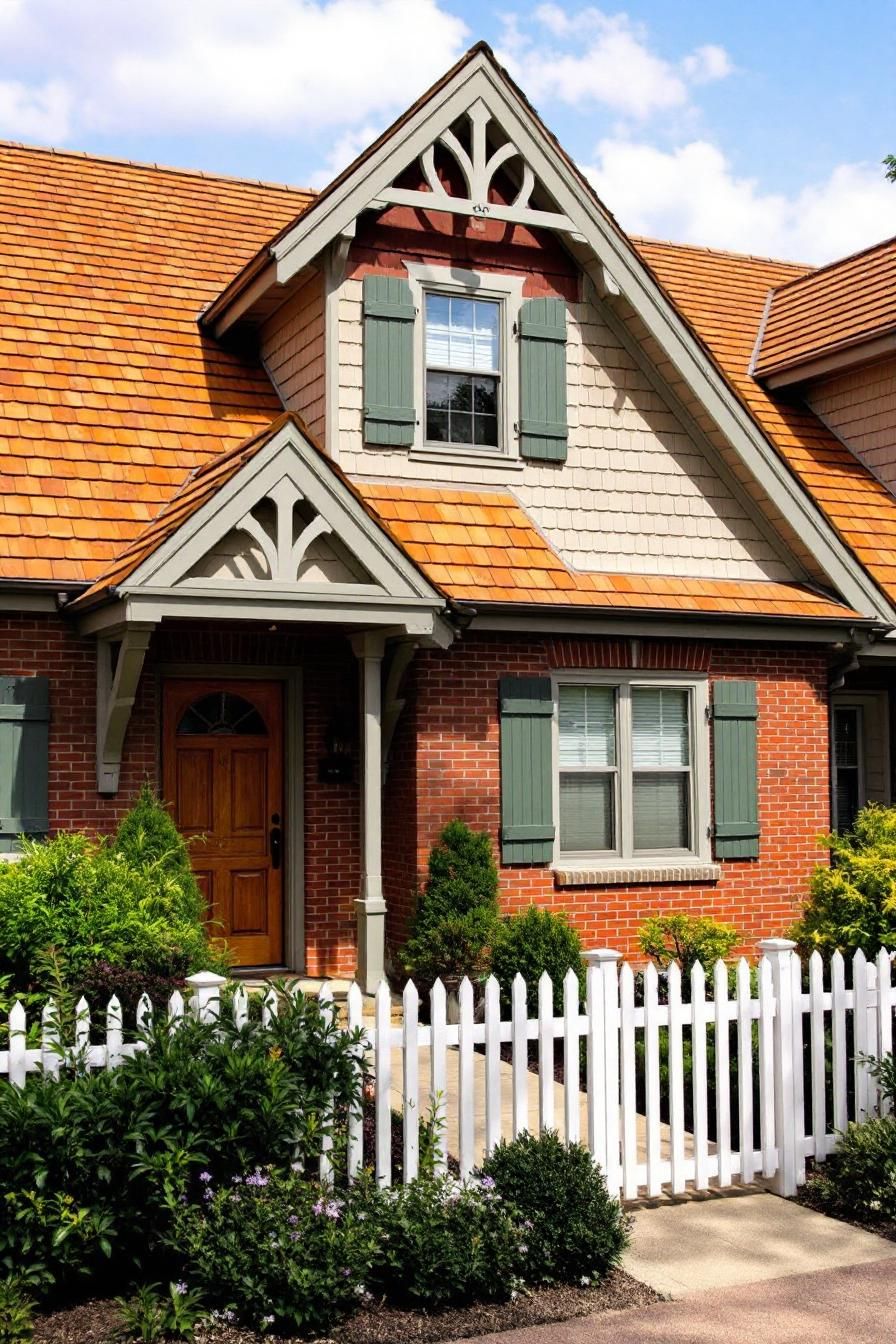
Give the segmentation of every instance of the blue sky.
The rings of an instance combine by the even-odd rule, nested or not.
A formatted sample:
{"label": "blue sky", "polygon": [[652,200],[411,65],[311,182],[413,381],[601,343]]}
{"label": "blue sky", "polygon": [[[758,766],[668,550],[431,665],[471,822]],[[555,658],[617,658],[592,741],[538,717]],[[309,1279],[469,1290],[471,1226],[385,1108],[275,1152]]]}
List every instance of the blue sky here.
{"label": "blue sky", "polygon": [[623,6],[562,3],[482,5],[456,0],[77,0],[0,0],[0,137],[304,185],[323,183],[479,37],[490,41],[625,227],[656,236],[820,262],[896,233],[896,186],[885,183],[879,160],[896,149],[896,0],[635,0]]}

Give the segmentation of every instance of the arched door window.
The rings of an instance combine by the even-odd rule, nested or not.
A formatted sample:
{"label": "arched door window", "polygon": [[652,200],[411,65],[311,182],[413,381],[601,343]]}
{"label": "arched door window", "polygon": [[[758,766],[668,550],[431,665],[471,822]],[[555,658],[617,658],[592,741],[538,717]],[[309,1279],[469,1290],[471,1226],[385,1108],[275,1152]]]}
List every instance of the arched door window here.
{"label": "arched door window", "polygon": [[226,691],[216,691],[200,698],[187,708],[177,726],[177,735],[267,735],[267,729],[264,719],[256,707],[243,697]]}

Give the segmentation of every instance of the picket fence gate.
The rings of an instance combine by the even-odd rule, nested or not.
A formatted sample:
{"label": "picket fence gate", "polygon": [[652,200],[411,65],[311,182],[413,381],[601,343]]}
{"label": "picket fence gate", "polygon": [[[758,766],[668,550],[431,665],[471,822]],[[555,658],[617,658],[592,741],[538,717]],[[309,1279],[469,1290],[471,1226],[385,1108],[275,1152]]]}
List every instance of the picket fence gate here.
{"label": "picket fence gate", "polygon": [[[586,992],[583,1012],[578,977],[570,970],[563,984],[563,1012],[555,1016],[552,981],[544,974],[537,985],[537,1016],[527,1015],[527,984],[517,975],[511,987],[511,1017],[502,1017],[500,986],[490,977],[479,1002],[469,979],[460,982],[455,1012],[440,980],[430,990],[428,1022],[421,1022],[420,995],[411,981],[402,994],[400,1022],[393,1021],[393,995],[384,981],[374,997],[372,1018],[358,985],[349,987],[343,1020],[347,1029],[362,1027],[374,1118],[373,1153],[366,1151],[363,1112],[348,1118],[346,1160],[350,1178],[368,1164],[383,1185],[393,1180],[393,1110],[401,1113],[401,1179],[410,1181],[420,1172],[422,1123],[437,1171],[447,1171],[450,1153],[465,1179],[501,1139],[555,1127],[569,1141],[584,1141],[605,1174],[610,1192],[626,1199],[765,1180],[780,1194],[791,1195],[805,1179],[807,1157],[824,1162],[846,1125],[888,1107],[864,1059],[891,1053],[896,999],[891,954],[883,948],[872,961],[859,951],[852,960],[852,986],[846,988],[846,962],[838,952],[826,967],[817,951],[809,958],[807,990],[794,944],[782,938],[762,941],[755,982],[745,959],[736,964],[734,994],[729,994],[729,967],[718,961],[709,976],[699,964],[691,971],[689,1003],[676,965],[665,973],[665,1002],[660,1001],[660,977],[652,964],[643,973],[643,1003],[635,1004],[635,973],[616,950],[586,952]],[[0,1076],[21,1087],[29,1071],[59,1072],[64,1058],[51,1004],[44,1009],[40,1047],[28,1047],[26,1010],[16,1003],[9,1014],[9,1048],[0,1051]],[[83,998],[76,1007],[73,1050],[85,1068],[113,1068],[144,1045],[124,1038],[121,1007],[113,997],[106,1010],[104,1042],[91,1042],[91,1012]],[[189,1011],[208,1021],[218,1018],[223,977],[204,972],[188,978],[189,998],[173,993],[167,1011],[173,1025]],[[236,1023],[248,1020],[248,993],[240,986],[232,998]],[[278,995],[269,987],[261,1003],[264,1021],[278,1012]],[[320,1162],[321,1178],[332,1175],[332,1140],[326,1140]],[[153,1009],[145,995],[137,1009],[136,1026],[145,1026]],[[319,993],[327,1013],[339,1008],[326,984]],[[554,1083],[558,1042],[562,1042],[563,1084]]]}

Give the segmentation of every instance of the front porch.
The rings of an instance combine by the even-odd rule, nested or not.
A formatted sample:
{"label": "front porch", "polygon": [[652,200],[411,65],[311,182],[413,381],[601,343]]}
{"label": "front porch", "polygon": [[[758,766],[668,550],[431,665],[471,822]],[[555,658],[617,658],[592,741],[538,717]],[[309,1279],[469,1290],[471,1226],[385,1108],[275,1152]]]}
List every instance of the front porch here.
{"label": "front porch", "polygon": [[353,977],[371,991],[384,972],[386,906],[383,893],[383,778],[400,706],[400,681],[418,646],[448,647],[454,636],[443,598],[379,526],[350,485],[314,445],[298,418],[286,414],[262,436],[197,473],[109,572],[67,609],[81,634],[97,641],[97,790],[114,798],[134,731],[135,704],[152,702],[156,781],[182,832],[194,841],[194,865],[211,913],[242,969]]}

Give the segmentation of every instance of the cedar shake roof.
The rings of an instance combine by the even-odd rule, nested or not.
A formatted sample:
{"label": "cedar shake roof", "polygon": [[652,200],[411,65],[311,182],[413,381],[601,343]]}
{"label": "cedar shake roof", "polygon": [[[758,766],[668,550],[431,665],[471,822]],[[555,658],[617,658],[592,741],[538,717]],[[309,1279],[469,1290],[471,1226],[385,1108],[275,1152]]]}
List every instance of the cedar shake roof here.
{"label": "cedar shake roof", "polygon": [[457,602],[548,605],[663,612],[676,611],[720,616],[785,617],[805,620],[859,618],[849,608],[798,584],[612,574],[574,571],[553,550],[513,495],[505,491],[450,490],[348,479],[318,448],[298,415],[285,412],[263,432],[197,470],[169,504],[76,603],[85,605],[123,582],[288,423],[293,423],[393,540],[440,593]]}
{"label": "cedar shake roof", "polygon": [[[198,315],[272,236],[289,225],[314,197],[296,189],[7,144],[0,146],[0,579],[115,586],[243,462],[278,422],[283,410],[260,363],[221,346],[198,326]],[[849,609],[798,585],[584,573],[570,571],[508,492],[443,491],[355,482],[354,491],[433,583],[458,600],[843,618]],[[807,410],[779,405],[746,373],[768,290],[802,273],[801,267],[645,242],[637,245],[782,455],[879,582],[896,596],[896,501]]]}
{"label": "cedar shake roof", "polygon": [[432,582],[456,601],[476,603],[490,602],[729,615],[843,619],[850,609],[799,585],[573,571],[551,547],[510,492],[450,490],[356,481],[356,488],[386,529]]}
{"label": "cedar shake roof", "polygon": [[874,339],[896,330],[896,242],[895,238],[804,275],[790,278],[773,290],[754,370],[757,377],[763,377]]}
{"label": "cedar shake roof", "polygon": [[295,215],[312,196],[297,190],[0,143],[0,579],[90,581],[168,501],[190,471],[268,425],[282,407],[261,365],[224,350],[197,326],[197,316],[264,240]]}
{"label": "cedar shake roof", "polygon": [[774,447],[837,532],[891,600],[896,601],[896,498],[804,404],[775,398],[748,371],[768,292],[807,271],[805,267],[771,260],[649,240],[634,240],[636,247],[701,340],[729,384]]}

